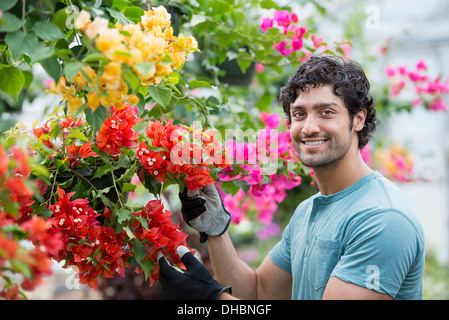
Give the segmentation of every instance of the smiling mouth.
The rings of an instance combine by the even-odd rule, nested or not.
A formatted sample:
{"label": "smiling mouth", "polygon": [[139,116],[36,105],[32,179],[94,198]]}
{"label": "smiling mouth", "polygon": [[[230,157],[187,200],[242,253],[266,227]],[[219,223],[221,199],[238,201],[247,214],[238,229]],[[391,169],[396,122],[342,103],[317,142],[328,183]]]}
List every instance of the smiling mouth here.
{"label": "smiling mouth", "polygon": [[318,146],[323,144],[328,140],[316,140],[312,141],[303,141],[301,142],[308,146]]}

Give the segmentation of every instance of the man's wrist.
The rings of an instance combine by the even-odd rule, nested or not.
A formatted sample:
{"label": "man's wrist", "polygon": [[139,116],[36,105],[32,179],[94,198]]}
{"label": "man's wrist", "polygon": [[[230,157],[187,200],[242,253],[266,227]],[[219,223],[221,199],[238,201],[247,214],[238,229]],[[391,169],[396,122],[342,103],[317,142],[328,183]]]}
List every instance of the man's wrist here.
{"label": "man's wrist", "polygon": [[227,292],[225,291],[221,293],[218,299],[219,300],[240,300],[236,298]]}

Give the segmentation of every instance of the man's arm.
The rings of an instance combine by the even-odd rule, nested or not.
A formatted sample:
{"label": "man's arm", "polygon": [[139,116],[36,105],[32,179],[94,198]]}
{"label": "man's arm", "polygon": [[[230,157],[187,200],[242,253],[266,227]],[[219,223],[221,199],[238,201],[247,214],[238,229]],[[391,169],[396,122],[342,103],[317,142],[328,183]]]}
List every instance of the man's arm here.
{"label": "man's arm", "polygon": [[[238,255],[227,232],[222,235],[217,237],[209,236],[208,241],[209,251],[215,277],[219,282],[232,287],[233,297],[241,299],[291,299],[291,291],[292,279],[291,274],[283,270],[274,264],[267,256],[257,270],[251,269]],[[233,298],[223,294],[220,299]]]}
{"label": "man's arm", "polygon": [[336,277],[330,277],[324,292],[323,296],[323,300],[391,300],[393,299],[390,295],[377,292],[371,289],[365,288],[358,285],[346,282]]}

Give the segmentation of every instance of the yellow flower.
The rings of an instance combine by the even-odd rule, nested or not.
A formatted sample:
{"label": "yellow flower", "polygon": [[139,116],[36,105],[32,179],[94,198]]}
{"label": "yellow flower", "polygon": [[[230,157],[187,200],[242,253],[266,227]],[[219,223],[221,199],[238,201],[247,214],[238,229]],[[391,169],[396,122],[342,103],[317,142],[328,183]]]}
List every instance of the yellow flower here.
{"label": "yellow flower", "polygon": [[164,37],[169,41],[173,40],[173,32],[174,32],[172,27],[171,26],[169,27],[164,30]]}
{"label": "yellow flower", "polygon": [[95,40],[96,45],[97,49],[101,51],[105,51],[118,46],[122,43],[122,36],[119,31],[118,29],[112,29],[106,28],[108,29],[103,30]]}
{"label": "yellow flower", "polygon": [[128,24],[124,26],[122,30],[128,32],[130,35],[130,37],[126,36],[127,42],[129,47],[134,48],[140,45],[144,36],[144,34],[141,29],[139,25],[133,24]]}
{"label": "yellow flower", "polygon": [[73,97],[69,97],[67,106],[68,108],[68,112],[73,113],[77,112],[79,108],[83,105],[83,103],[82,99],[76,96],[71,96]]}
{"label": "yellow flower", "polygon": [[[93,86],[96,82],[96,73],[94,69],[93,69],[89,66],[83,66],[82,68],[82,72],[80,71],[76,74],[73,80],[73,81],[76,85],[77,90],[81,90],[84,86]],[[89,77],[88,78],[87,80],[85,76]]]}
{"label": "yellow flower", "polygon": [[104,85],[105,86],[107,90],[114,90],[118,89],[120,85],[121,75],[121,64],[118,62],[110,62],[104,69],[103,73],[100,78],[100,84]]}
{"label": "yellow flower", "polygon": [[163,77],[171,73],[172,71],[172,69],[170,65],[163,65],[157,64],[156,67],[156,75],[159,77]]}
{"label": "yellow flower", "polygon": [[145,11],[144,14],[141,19],[141,25],[145,28],[149,30],[151,30],[155,27],[167,28],[169,27],[171,22],[170,21],[171,16],[163,6],[160,6],[148,11]]}
{"label": "yellow flower", "polygon": [[98,107],[100,104],[100,99],[96,91],[94,91],[86,94],[86,97],[87,101],[86,106],[90,108],[95,111]]}
{"label": "yellow flower", "polygon": [[108,29],[108,26],[109,20],[97,16],[94,20],[95,21],[90,22],[85,26],[84,31],[87,37],[91,39],[95,38],[97,35],[103,32]]}
{"label": "yellow flower", "polygon": [[158,56],[162,54],[165,48],[166,44],[165,40],[164,39],[159,37],[155,37],[152,35],[146,35],[143,39],[140,49],[141,52],[144,60],[152,59],[155,55]]}
{"label": "yellow flower", "polygon": [[132,105],[134,105],[138,103],[139,103],[140,100],[139,99],[136,95],[132,94],[130,94],[127,99],[128,103]]}
{"label": "yellow flower", "polygon": [[91,17],[90,13],[87,11],[83,9],[79,14],[76,20],[75,21],[75,28],[83,30],[90,21]]}
{"label": "yellow flower", "polygon": [[50,89],[45,91],[48,92],[58,95],[61,95],[63,100],[68,100],[71,96],[75,95],[76,91],[75,87],[72,84],[70,87],[66,85],[66,81],[65,77],[61,76],[57,84],[53,81],[50,85]]}

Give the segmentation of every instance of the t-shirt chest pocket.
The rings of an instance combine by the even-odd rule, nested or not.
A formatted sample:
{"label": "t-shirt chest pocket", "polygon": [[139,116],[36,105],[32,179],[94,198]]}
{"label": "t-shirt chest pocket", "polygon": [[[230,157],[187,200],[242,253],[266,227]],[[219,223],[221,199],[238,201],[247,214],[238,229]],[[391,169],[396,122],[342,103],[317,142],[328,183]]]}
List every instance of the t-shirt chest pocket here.
{"label": "t-shirt chest pocket", "polygon": [[324,287],[328,282],[330,275],[338,261],[340,256],[340,243],[339,239],[329,239],[323,238],[317,235],[314,242],[310,247],[310,251],[307,254],[307,278],[316,291]]}

